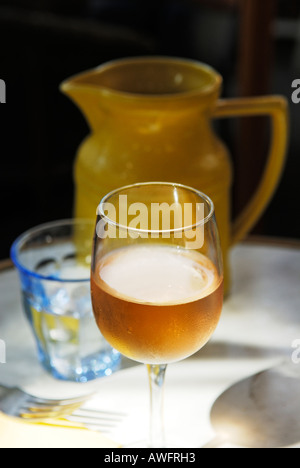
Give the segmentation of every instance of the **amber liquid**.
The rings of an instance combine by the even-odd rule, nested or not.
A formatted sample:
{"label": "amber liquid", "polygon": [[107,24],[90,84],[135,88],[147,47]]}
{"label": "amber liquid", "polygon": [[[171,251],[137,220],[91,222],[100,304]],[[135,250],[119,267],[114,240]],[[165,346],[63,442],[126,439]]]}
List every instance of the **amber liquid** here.
{"label": "amber liquid", "polygon": [[221,312],[223,300],[223,278],[219,276],[215,267],[209,259],[197,252],[179,250],[173,247],[153,246],[138,246],[124,248],[113,252],[99,261],[92,275],[92,300],[96,321],[103,335],[112,346],[126,356],[136,361],[148,364],[166,364],[183,359],[195,353],[206,344],[217,326]]}

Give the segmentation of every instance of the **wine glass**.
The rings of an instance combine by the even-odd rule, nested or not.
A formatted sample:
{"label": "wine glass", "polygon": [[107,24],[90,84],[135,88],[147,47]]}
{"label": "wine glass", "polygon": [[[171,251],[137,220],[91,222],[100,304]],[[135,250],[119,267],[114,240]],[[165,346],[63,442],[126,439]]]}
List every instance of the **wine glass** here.
{"label": "wine glass", "polygon": [[213,203],[206,195],[192,188],[177,184],[158,182],[136,184],[118,189],[107,195],[99,204],[93,252],[91,283],[93,310],[99,329],[110,344],[128,358],[147,365],[149,375],[151,402],[151,419],[149,447],[161,448],[166,447],[163,420],[163,390],[167,365],[185,359],[200,350],[208,341],[216,328],[220,318],[223,302],[223,271],[221,250]]}

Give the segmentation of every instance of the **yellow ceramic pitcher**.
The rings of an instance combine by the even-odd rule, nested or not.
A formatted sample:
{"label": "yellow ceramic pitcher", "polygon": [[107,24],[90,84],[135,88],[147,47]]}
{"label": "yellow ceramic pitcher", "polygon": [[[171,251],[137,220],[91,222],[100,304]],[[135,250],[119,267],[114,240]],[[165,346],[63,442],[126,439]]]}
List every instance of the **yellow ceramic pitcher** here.
{"label": "yellow ceramic pitcher", "polygon": [[[159,181],[181,183],[198,189],[208,194],[214,201],[221,238],[225,266],[227,291],[230,279],[228,264],[228,248],[243,238],[259,218],[273,194],[281,174],[286,153],[288,129],[287,102],[284,98],[275,96],[243,99],[219,100],[222,83],[222,77],[210,67],[194,61],[161,57],[141,57],[114,61],[70,79],[62,84],[61,90],[74,100],[84,114],[91,128],[91,133],[80,147],[75,166],[76,198],[75,205],[77,217],[95,218],[95,209],[105,194],[121,186],[138,182]],[[240,217],[231,224],[230,196],[232,181],[232,168],[228,151],[212,130],[211,119],[252,115],[268,115],[272,118],[273,128],[271,147],[268,162],[259,187]]]}

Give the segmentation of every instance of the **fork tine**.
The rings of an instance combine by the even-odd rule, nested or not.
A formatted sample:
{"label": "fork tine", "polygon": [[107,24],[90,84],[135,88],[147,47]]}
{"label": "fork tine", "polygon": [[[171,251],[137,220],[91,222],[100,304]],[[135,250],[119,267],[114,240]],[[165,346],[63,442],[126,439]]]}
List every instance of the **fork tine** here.
{"label": "fork tine", "polygon": [[94,415],[94,416],[84,411],[78,410],[71,414],[69,413],[65,413],[60,410],[56,412],[50,411],[47,413],[46,411],[33,413],[23,412],[20,416],[28,421],[37,422],[46,422],[50,420],[62,421],[62,418],[74,427],[85,427],[92,430],[97,430],[103,432],[108,433],[123,421],[123,417],[111,415],[107,412],[103,412],[104,414]]}
{"label": "fork tine", "polygon": [[35,400],[26,400],[23,404],[22,408],[26,409],[33,408],[37,411],[50,410],[54,409],[55,410],[66,411],[70,411],[68,410],[74,411],[78,408],[82,406],[83,403],[81,402],[65,404],[66,405],[54,404],[46,402],[43,403],[34,401]]}
{"label": "fork tine", "polygon": [[87,419],[83,417],[73,416],[75,415],[70,415],[65,417],[68,421],[77,423],[89,426],[108,427],[112,428],[116,426],[115,422],[120,422],[118,421],[114,421],[110,419],[104,420],[94,419],[96,420]]}
{"label": "fork tine", "polygon": [[48,412],[39,413],[23,412],[21,411],[19,415],[22,419],[30,420],[34,420],[36,422],[42,422],[48,419],[53,419],[58,418],[64,416],[64,414],[59,412]]}
{"label": "fork tine", "polygon": [[69,406],[77,404],[81,404],[82,405],[89,399],[94,395],[89,394],[91,395],[87,395],[80,397],[67,399],[63,400],[59,399],[46,399],[29,395],[28,394],[27,402],[30,403],[30,402],[37,405],[50,406],[63,406]]}
{"label": "fork tine", "polygon": [[103,419],[95,417],[94,419],[88,417],[70,414],[64,414],[60,411],[56,412],[52,412],[32,413],[21,413],[20,416],[28,421],[37,422],[44,422],[48,420],[54,420],[59,418],[63,418],[67,421],[81,427],[89,427],[101,430],[114,428],[118,423],[122,421],[121,419],[102,418]]}
{"label": "fork tine", "polygon": [[114,423],[118,423],[122,421],[124,419],[119,416],[111,415],[107,414],[101,415],[95,415],[87,413],[83,411],[79,410],[80,411],[76,411],[70,415],[73,421],[77,420],[76,421],[89,424],[98,424],[99,422],[106,421]]}
{"label": "fork tine", "polygon": [[20,411],[36,414],[56,413],[61,414],[71,414],[77,409],[79,405],[77,404],[78,405],[62,406],[39,406],[23,405]]}
{"label": "fork tine", "polygon": [[104,416],[112,417],[123,418],[127,415],[126,414],[122,412],[112,411],[108,411],[96,409],[81,407],[75,412],[87,413],[86,414],[87,416],[94,417],[106,417]]}
{"label": "fork tine", "polygon": [[125,417],[125,413],[111,412],[81,408],[80,408],[70,415],[66,417],[67,420],[73,422],[78,423],[95,430],[96,429],[101,430],[106,427],[111,429],[115,427],[122,422]]}
{"label": "fork tine", "polygon": [[27,419],[47,419],[51,418],[51,419],[68,415],[72,414],[80,405],[78,402],[76,405],[62,406],[53,406],[49,405],[45,406],[36,406],[38,407],[27,405],[23,405],[19,412],[20,417]]}

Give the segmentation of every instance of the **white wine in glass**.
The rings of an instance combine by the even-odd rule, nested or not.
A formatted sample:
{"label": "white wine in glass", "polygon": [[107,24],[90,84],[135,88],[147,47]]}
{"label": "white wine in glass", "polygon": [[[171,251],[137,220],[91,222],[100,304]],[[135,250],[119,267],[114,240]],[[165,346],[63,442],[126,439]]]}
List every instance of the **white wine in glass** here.
{"label": "white wine in glass", "polygon": [[[165,372],[168,364],[185,359],[200,350],[209,340],[216,328],[220,318],[223,301],[223,276],[221,252],[212,201],[202,193],[181,185],[162,183],[147,183],[122,188],[109,194],[100,204],[96,230],[91,279],[93,307],[96,321],[102,334],[113,347],[129,358],[148,365],[151,389],[151,426],[149,447],[165,448],[162,412],[162,395]],[[135,206],[139,211],[138,222],[134,226],[132,215],[121,213],[126,195],[126,209],[131,213],[138,214],[129,208]],[[154,229],[150,219],[158,210],[152,210],[152,203],[161,206],[161,216]],[[146,219],[141,217],[141,206],[145,207]],[[182,213],[181,223],[174,213]],[[173,209],[163,210],[167,205]],[[189,217],[183,210],[189,210]],[[168,221],[162,218],[169,215]]]}

